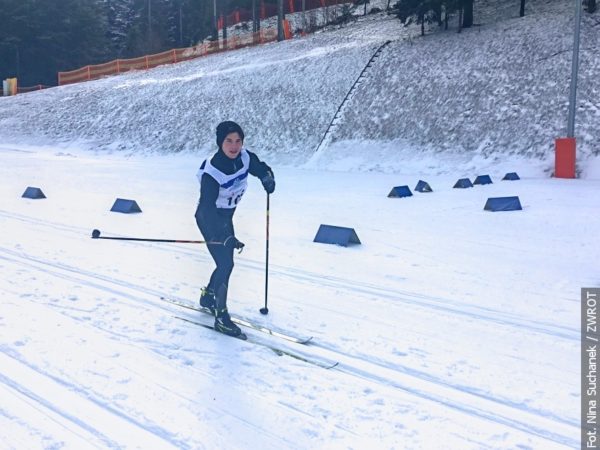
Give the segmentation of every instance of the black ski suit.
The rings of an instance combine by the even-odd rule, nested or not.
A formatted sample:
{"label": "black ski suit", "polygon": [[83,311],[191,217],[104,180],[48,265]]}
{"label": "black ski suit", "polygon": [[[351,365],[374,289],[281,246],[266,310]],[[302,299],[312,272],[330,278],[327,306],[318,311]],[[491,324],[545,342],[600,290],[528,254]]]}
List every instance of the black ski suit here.
{"label": "black ski suit", "polygon": [[[239,241],[236,239],[232,220],[236,208],[218,208],[217,203],[221,187],[218,181],[208,173],[202,173],[200,180],[200,198],[195,215],[197,224],[204,238],[208,242],[207,247],[217,266],[211,276],[207,288],[215,293],[217,309],[221,310],[226,308],[227,291],[230,276],[234,267],[233,253]],[[210,160],[211,165],[221,173],[227,175],[232,175],[243,167],[242,152],[234,159],[228,158],[220,148],[219,150]],[[265,163],[260,161],[258,157],[252,152],[245,150],[250,158],[249,162],[248,173],[261,179],[266,190],[265,180],[270,177],[274,187],[272,169]],[[201,165],[201,170],[205,169],[206,161]],[[236,198],[234,207],[240,199]]]}

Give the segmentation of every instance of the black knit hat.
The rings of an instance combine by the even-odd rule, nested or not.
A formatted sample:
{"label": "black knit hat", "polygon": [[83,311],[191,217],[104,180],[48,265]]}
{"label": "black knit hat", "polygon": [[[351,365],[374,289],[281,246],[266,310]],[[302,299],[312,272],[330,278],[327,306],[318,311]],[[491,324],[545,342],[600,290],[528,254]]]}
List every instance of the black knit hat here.
{"label": "black knit hat", "polygon": [[223,142],[228,134],[233,133],[238,133],[243,143],[244,137],[244,133],[241,127],[236,123],[232,121],[224,121],[219,124],[216,129],[216,142],[219,148],[221,148]]}

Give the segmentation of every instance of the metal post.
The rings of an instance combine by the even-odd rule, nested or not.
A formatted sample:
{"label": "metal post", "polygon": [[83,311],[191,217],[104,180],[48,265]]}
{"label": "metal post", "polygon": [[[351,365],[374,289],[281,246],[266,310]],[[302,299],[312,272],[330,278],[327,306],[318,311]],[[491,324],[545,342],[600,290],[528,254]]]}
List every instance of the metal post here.
{"label": "metal post", "polygon": [[278,41],[280,41],[284,40],[283,25],[283,0],[278,0]]}
{"label": "metal post", "polygon": [[151,41],[152,36],[151,29],[151,0],[148,0],[148,41],[147,46],[149,54],[153,49]]}
{"label": "metal post", "polygon": [[306,0],[302,0],[302,19],[303,25],[302,27],[304,32],[307,32],[306,12]]}
{"label": "metal post", "polygon": [[572,68],[570,89],[569,106],[567,133],[567,137],[574,137],[576,105],[577,80],[578,78],[579,53],[580,37],[581,11],[581,0],[575,0],[576,7],[575,14],[575,23],[574,38],[572,62]]}
{"label": "metal post", "polygon": [[213,0],[213,34],[214,32],[213,38],[215,41],[218,40],[218,32],[217,13],[217,5],[216,1],[218,0]]}
{"label": "metal post", "polygon": [[183,48],[183,23],[182,14],[183,4],[183,0],[180,0],[179,7],[179,46]]}

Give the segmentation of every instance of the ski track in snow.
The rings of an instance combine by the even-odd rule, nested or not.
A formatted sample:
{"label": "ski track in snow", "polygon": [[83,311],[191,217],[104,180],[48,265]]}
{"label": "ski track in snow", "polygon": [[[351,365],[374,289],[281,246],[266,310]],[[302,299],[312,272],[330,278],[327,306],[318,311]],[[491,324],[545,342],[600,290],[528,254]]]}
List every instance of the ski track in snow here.
{"label": "ski track in snow", "polygon": [[[164,448],[168,444],[173,448],[185,448],[184,443],[164,438],[170,433],[157,427],[153,430],[146,425],[135,422],[130,416],[125,415],[111,407],[106,401],[99,401],[88,396],[79,386],[68,383],[61,378],[53,377],[46,372],[30,365],[27,362],[14,357],[5,349],[1,347],[0,364],[3,370],[12,374],[13,379],[0,374],[0,383],[4,384],[7,390],[18,393],[23,398],[31,400],[37,404],[37,408],[43,409],[45,414],[60,422],[70,428],[77,435],[85,435],[87,442],[98,442],[94,446],[99,448],[108,447],[118,447],[117,441],[108,437],[118,431],[115,438],[134,437],[140,444],[140,448]],[[65,404],[63,409],[55,405]],[[21,380],[26,380],[26,386]]]}
{"label": "ski track in snow", "polygon": [[[579,423],[553,415],[551,411],[541,411],[464,386],[448,383],[439,378],[403,365],[373,358],[365,354],[353,355],[342,351],[336,346],[319,341],[306,349],[276,340],[277,346],[309,357],[340,363],[334,370],[381,385],[399,389],[421,398],[442,404],[464,413],[494,422],[568,446],[577,444],[569,437],[576,434],[575,429]],[[354,280],[346,280],[278,266],[271,272],[303,282],[326,284],[338,290],[357,291],[367,294],[433,309],[438,314],[451,314],[466,315],[478,320],[486,320],[504,326],[527,330],[532,333],[542,333],[568,340],[576,340],[576,331],[541,323],[535,324],[506,315],[500,320],[497,316],[501,312],[490,310],[475,310],[468,312],[459,303],[448,308],[449,299],[426,298],[409,292],[399,295],[394,292]],[[194,319],[195,315],[160,301],[160,296],[166,293],[111,276],[102,275],[75,267],[5,248],[0,248],[0,260],[73,283],[105,292],[121,302],[135,302],[146,307],[156,308]],[[50,227],[62,233],[81,237],[85,230],[60,223],[49,223],[19,214],[0,211],[0,215],[8,219],[21,221],[42,227]],[[41,401],[46,408],[70,421],[105,444],[108,442],[100,431],[87,428],[67,413],[53,410],[52,401]],[[42,397],[4,376],[2,383],[27,397],[38,400]],[[83,311],[75,311],[56,305],[67,317],[86,322],[80,316]],[[255,270],[261,270],[257,263],[245,261],[237,264]],[[144,345],[164,345],[144,337],[138,341]],[[135,338],[128,333],[116,336],[136,343]],[[105,399],[100,401],[88,400],[100,408],[107,403]],[[187,448],[183,443],[172,440],[169,444],[183,448]],[[56,384],[61,381],[39,371],[38,376],[47,376]],[[105,405],[109,413],[119,416],[118,412]],[[133,246],[148,246],[142,243],[127,243]],[[157,437],[169,434],[163,430],[157,433]],[[78,386],[68,386],[68,390],[79,390]],[[190,300],[173,296],[182,302]],[[28,371],[37,371],[32,366]],[[144,425],[134,424],[143,429]],[[182,253],[190,253],[184,250],[178,251]],[[10,358],[6,353],[3,358]]]}
{"label": "ski track in snow", "polygon": [[[582,46],[577,124],[579,180],[548,179],[553,166],[554,138],[565,134],[573,11],[571,1],[530,0],[522,19],[513,0],[476,2],[477,28],[441,32],[435,26],[421,39],[416,24],[406,27],[383,12],[300,39],[271,44],[0,100],[1,207],[0,278],[0,444],[16,449],[105,448],[259,449],[338,448],[560,449],[579,447],[579,287],[598,285],[596,261],[599,162],[598,153],[597,51],[589,45]],[[231,285],[232,311],[267,326],[283,323],[290,333],[315,336],[308,347],[249,332],[254,339],[320,362],[339,364],[330,371],[273,353],[269,348],[231,339],[173,317],[210,324],[211,319],[160,300],[162,295],[191,305],[213,264],[206,251],[191,247],[91,240],[90,220],[107,235],[197,233],[192,217],[197,195],[195,168],[214,148],[214,127],[222,118],[242,123],[252,149],[276,169],[278,187],[272,208],[271,314],[262,318],[256,311],[262,271],[262,190],[251,188],[236,218],[248,248],[236,260],[236,281]],[[358,249],[311,246],[313,228],[324,221],[356,227],[364,246]],[[375,50],[386,40],[392,40],[346,105],[325,151],[313,154],[334,112]],[[459,193],[449,188],[457,178],[489,173],[495,180],[514,170],[522,177],[520,183],[500,183]],[[390,186],[415,182],[417,177],[432,182],[435,193],[397,201],[385,199]],[[482,205],[488,195],[522,195],[523,212],[483,214]],[[143,200],[144,215],[124,217],[106,212],[115,195]],[[25,181],[43,187],[48,199],[42,202],[18,199]],[[582,37],[596,43],[598,28],[593,15],[583,14]],[[222,98],[237,98],[236,110]],[[370,5],[388,6],[384,0],[371,0]]]}
{"label": "ski track in snow", "polygon": [[[545,322],[538,322],[499,310],[479,307],[448,298],[434,297],[408,291],[405,292],[383,288],[376,285],[355,280],[320,274],[300,269],[271,264],[269,269],[271,274],[276,275],[311,284],[317,284],[348,292],[360,293],[378,298],[382,298],[403,304],[411,304],[431,309],[437,312],[443,312],[479,320],[483,320],[509,327],[515,327],[521,330],[526,329],[536,333],[540,333],[559,338],[579,342],[580,334],[579,330]],[[63,224],[46,222],[35,218],[0,210],[0,216],[19,220],[25,222],[50,227],[60,231],[66,231],[80,236],[91,235],[91,230],[84,229]],[[55,262],[39,260],[32,258],[32,260],[112,282],[125,286],[134,286],[128,281],[122,281],[85,271]],[[200,255],[196,252],[179,249],[166,249],[159,247],[154,247],[158,251],[165,251],[171,253],[176,253],[208,261],[209,257]],[[246,259],[242,261],[237,260],[235,265],[260,272],[264,270],[263,262],[254,262]],[[158,296],[169,294],[137,286],[136,288]],[[127,245],[148,247],[150,244],[127,242]],[[170,296],[181,301],[189,301],[189,298]]]}

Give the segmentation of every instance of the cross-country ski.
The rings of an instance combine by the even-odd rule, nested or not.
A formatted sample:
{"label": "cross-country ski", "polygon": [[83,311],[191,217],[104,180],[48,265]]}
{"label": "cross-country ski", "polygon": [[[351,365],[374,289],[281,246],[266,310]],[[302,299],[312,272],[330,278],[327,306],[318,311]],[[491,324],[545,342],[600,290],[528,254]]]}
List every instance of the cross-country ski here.
{"label": "cross-country ski", "polygon": [[[299,337],[283,331],[268,327],[241,317],[232,316],[231,320],[238,325],[250,328],[263,333],[270,335],[292,342],[305,345],[311,342],[313,338],[311,337]],[[160,300],[191,310],[214,316],[210,309],[205,307],[192,305],[188,303],[169,297],[161,296]]]}

